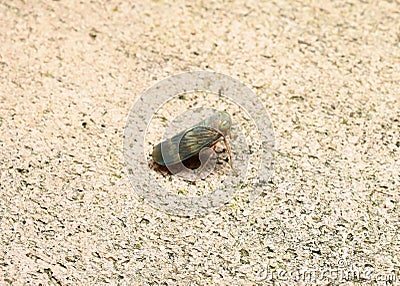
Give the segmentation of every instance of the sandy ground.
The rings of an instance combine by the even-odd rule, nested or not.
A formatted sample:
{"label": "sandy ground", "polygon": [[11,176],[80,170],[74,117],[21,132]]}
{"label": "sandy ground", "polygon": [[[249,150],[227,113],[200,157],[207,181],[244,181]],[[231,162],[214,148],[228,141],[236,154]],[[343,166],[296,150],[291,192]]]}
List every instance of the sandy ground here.
{"label": "sandy ground", "polygon": [[[297,281],[305,284],[300,271],[316,271],[315,283],[324,285],[353,284],[362,281],[365,285],[384,284],[384,280],[400,280],[399,168],[400,164],[400,3],[396,1],[211,1],[200,1],[189,4],[158,1],[135,3],[110,1],[0,1],[0,285],[253,285],[264,279],[260,284],[293,284]],[[217,71],[239,79],[250,87],[265,104],[275,128],[276,156],[274,172],[261,197],[252,203],[237,198],[205,217],[189,219],[168,215],[154,209],[135,195],[125,171],[122,144],[127,115],[135,100],[144,90],[167,76],[190,70]],[[339,274],[352,269],[361,272],[360,280]],[[322,274],[323,269],[337,272]]]}

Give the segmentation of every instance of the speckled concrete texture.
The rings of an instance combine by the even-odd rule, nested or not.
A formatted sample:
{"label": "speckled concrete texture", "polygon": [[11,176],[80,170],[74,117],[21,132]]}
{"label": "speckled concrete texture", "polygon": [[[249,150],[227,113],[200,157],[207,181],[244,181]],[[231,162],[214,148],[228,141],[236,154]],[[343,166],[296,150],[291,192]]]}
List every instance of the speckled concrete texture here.
{"label": "speckled concrete texture", "polygon": [[[395,284],[400,281],[400,201],[400,1],[197,1],[193,2],[143,1],[111,1],[0,1],[0,285],[9,285],[282,285],[307,284],[314,279],[301,276],[306,271],[318,273],[313,284],[330,285],[384,285],[385,280]],[[259,198],[252,203],[239,196],[218,210],[203,217],[189,219],[168,215],[154,209],[137,197],[132,190],[125,170],[122,145],[124,129],[130,108],[143,91],[166,76],[193,70],[206,70],[224,73],[240,80],[252,88],[265,105],[275,129],[276,153],[274,172]],[[340,271],[360,271],[360,277],[340,276]]]}

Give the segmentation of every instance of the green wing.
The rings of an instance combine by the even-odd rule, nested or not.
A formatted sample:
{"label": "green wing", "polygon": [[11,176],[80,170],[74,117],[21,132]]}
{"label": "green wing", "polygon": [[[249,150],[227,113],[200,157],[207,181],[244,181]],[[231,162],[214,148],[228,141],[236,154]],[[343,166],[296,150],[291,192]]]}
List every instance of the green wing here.
{"label": "green wing", "polygon": [[179,152],[181,161],[185,160],[199,153],[203,148],[213,146],[223,135],[219,131],[211,127],[205,126],[197,126],[190,129],[184,134],[182,138],[179,143],[179,137],[176,143],[179,144]]}
{"label": "green wing", "polygon": [[214,128],[207,126],[195,126],[178,134],[154,147],[153,154],[153,158],[159,165],[170,165],[178,163],[191,157],[199,153],[203,148],[212,146],[219,141],[223,134]]}

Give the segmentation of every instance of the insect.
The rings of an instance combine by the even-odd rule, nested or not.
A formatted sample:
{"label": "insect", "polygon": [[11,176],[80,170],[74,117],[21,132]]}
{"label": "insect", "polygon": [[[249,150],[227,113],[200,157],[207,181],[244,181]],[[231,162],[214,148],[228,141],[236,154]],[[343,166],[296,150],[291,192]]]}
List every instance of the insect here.
{"label": "insect", "polygon": [[230,115],[226,111],[221,111],[208,118],[168,139],[154,146],[152,155],[153,159],[158,165],[165,166],[174,165],[190,158],[200,153],[203,148],[215,146],[214,145],[222,140],[225,144],[229,159],[230,164],[232,165],[231,150],[226,138],[230,133],[232,122]]}

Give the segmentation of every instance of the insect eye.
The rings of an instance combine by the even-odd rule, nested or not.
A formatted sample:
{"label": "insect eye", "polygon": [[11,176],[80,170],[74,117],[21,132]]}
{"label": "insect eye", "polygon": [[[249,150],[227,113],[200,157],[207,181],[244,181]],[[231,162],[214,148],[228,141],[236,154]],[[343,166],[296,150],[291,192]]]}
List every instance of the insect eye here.
{"label": "insect eye", "polygon": [[223,121],[222,122],[220,128],[224,130],[229,128],[230,123],[228,122],[230,121],[225,120]]}

